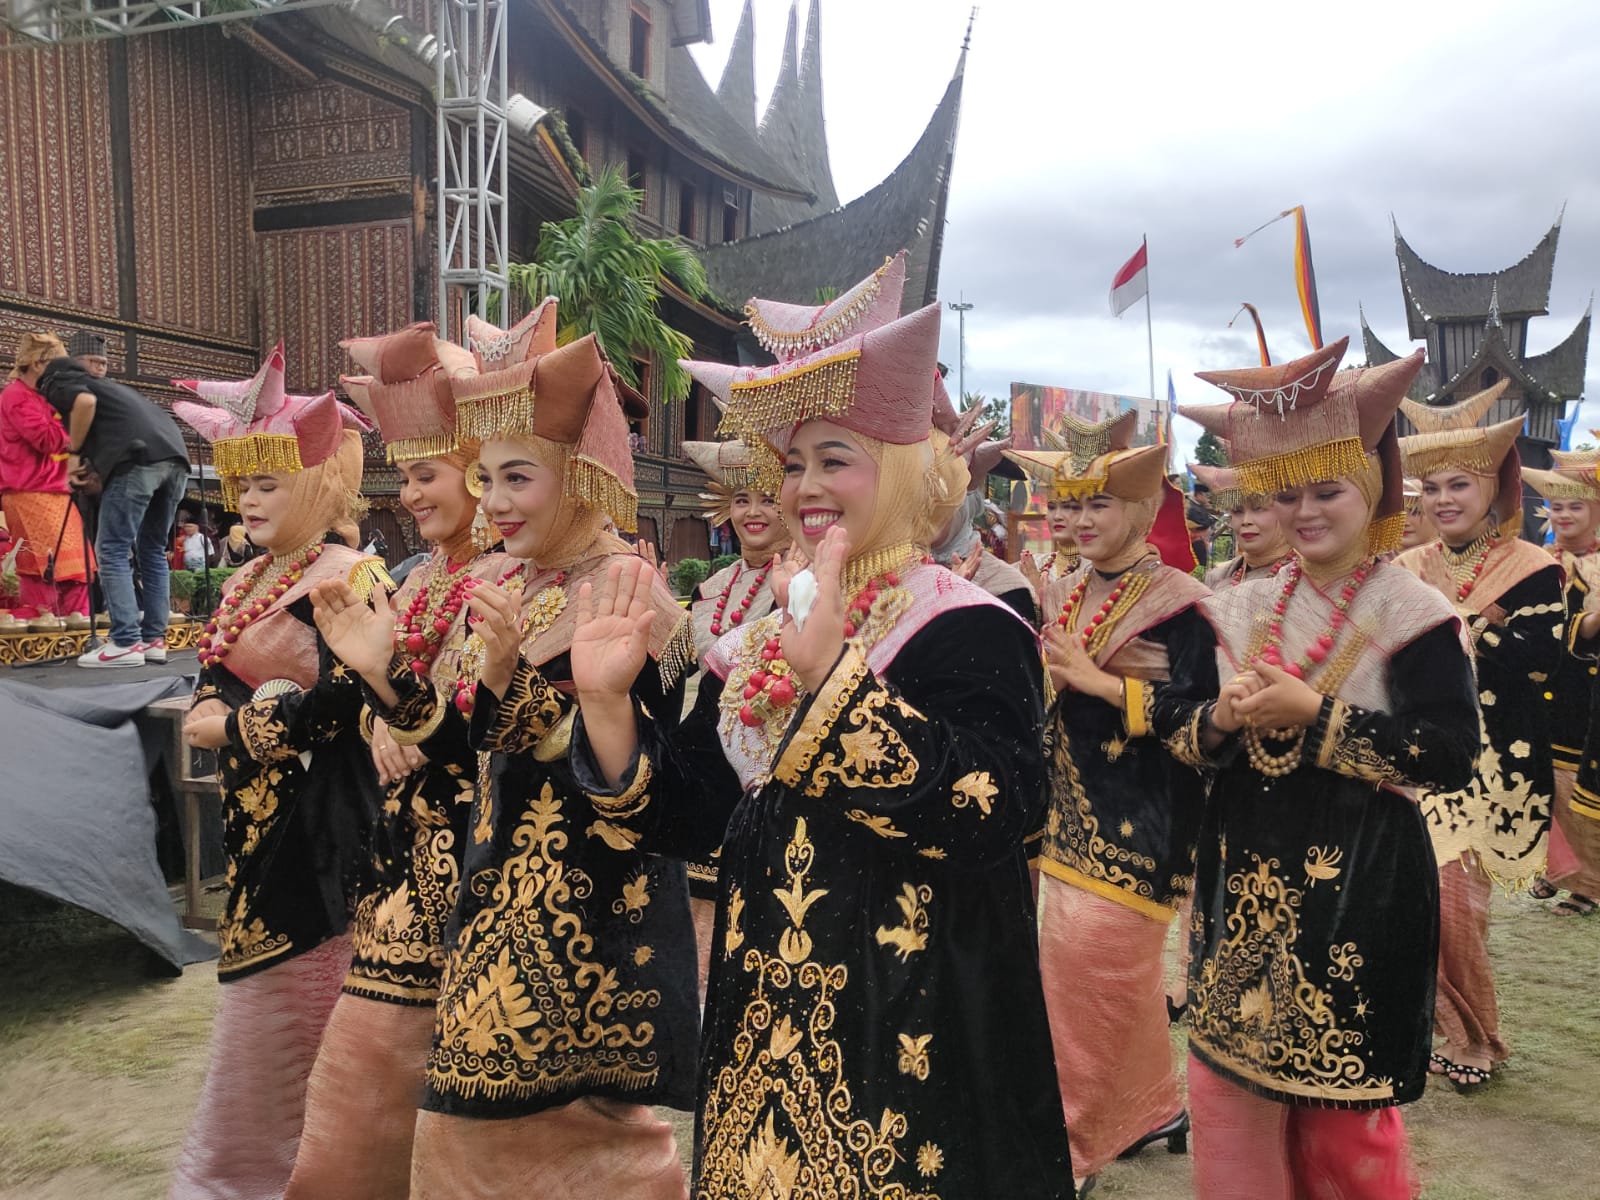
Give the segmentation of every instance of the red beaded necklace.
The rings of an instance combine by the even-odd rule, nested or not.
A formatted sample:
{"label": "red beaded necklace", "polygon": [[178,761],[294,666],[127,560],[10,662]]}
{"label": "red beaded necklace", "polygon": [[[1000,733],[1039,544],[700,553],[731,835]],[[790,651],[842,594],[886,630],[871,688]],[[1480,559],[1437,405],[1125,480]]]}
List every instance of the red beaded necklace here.
{"label": "red beaded necklace", "polygon": [[428,581],[414,596],[396,629],[397,650],[410,655],[409,668],[419,676],[426,676],[431,665],[436,658],[466,599],[467,581],[472,578],[465,570],[466,562],[453,565],[442,555]]}
{"label": "red beaded necklace", "polygon": [[[783,659],[780,637],[772,636],[766,640],[760,652],[762,666],[752,671],[742,693],[743,702],[737,713],[740,722],[751,729],[763,726],[771,717],[792,705],[799,695],[790,665]],[[865,625],[883,588],[899,588],[901,577],[898,571],[888,570],[869,579],[846,607],[844,634],[847,639],[854,638]]]}
{"label": "red beaded necklace", "polygon": [[[741,624],[754,599],[759,592],[776,560],[776,555],[758,571],[748,592],[728,619],[733,626]],[[723,617],[735,585],[744,573],[742,563],[718,597],[710,625],[711,636],[720,636],[723,631]]]}
{"label": "red beaded necklace", "polygon": [[[1447,544],[1443,546],[1445,560],[1452,577],[1456,582],[1456,600],[1458,604],[1463,603],[1474,589],[1485,568],[1487,559],[1498,543],[1498,538],[1491,532],[1483,535],[1458,552],[1451,550]],[[1467,557],[1482,544],[1470,568],[1466,568]]]}
{"label": "red beaded necklace", "polygon": [[[1129,571],[1121,575],[1101,606],[1090,618],[1088,623],[1080,632],[1080,641],[1086,648],[1093,635],[1105,621],[1125,591],[1133,572]],[[1094,571],[1089,570],[1068,596],[1056,621],[1061,628],[1069,630],[1073,621],[1073,615],[1080,604]]]}
{"label": "red beaded necklace", "polygon": [[1258,656],[1260,660],[1278,667],[1296,678],[1304,679],[1327,658],[1348,621],[1348,612],[1362,586],[1374,568],[1376,560],[1366,559],[1357,565],[1350,578],[1340,589],[1328,629],[1315,640],[1297,662],[1284,664],[1282,649],[1284,615],[1303,574],[1302,566],[1297,556],[1289,559],[1282,573],[1287,577],[1267,625],[1267,634]]}
{"label": "red beaded necklace", "polygon": [[246,581],[229,592],[222,600],[210,621],[205,625],[198,643],[198,660],[203,667],[218,664],[226,657],[245,629],[262,615],[302,578],[304,571],[318,559],[323,548],[319,543],[293,559],[264,594],[258,594],[258,587],[276,558],[266,557],[256,560]]}

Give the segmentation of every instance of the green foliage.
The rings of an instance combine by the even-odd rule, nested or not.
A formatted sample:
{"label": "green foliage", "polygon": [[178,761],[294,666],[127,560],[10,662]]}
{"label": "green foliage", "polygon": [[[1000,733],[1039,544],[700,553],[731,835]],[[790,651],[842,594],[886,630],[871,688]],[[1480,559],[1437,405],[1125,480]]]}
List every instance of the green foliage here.
{"label": "green foliage", "polygon": [[715,557],[712,561],[709,574],[715,574],[738,562],[740,556],[735,554],[723,554]]}
{"label": "green foliage", "polygon": [[1011,419],[1011,403],[1009,398],[988,397],[981,393],[964,392],[962,410],[966,411],[976,405],[981,406],[983,413],[980,422],[995,421],[994,431],[987,436],[993,439],[1001,439],[1009,434]]}
{"label": "green foliage", "polygon": [[210,590],[206,588],[204,572],[185,570],[173,570],[169,573],[170,595],[173,600],[187,601],[191,615],[208,615],[217,607],[223,586],[236,568],[215,567],[210,570]]}
{"label": "green foliage", "polygon": [[825,285],[815,289],[812,303],[823,307],[839,297],[839,289],[834,286]]}
{"label": "green foliage", "polygon": [[14,571],[6,571],[0,578],[0,594],[12,597],[18,597],[20,590],[18,578]]}
{"label": "green foliage", "polygon": [[543,224],[534,263],[510,264],[510,282],[535,304],[548,295],[559,297],[558,343],[567,344],[592,332],[622,377],[637,388],[642,383],[634,357],[652,359],[662,372],[663,395],[668,401],[686,399],[693,381],[676,360],[692,355],[692,340],[666,324],[658,310],[661,280],[668,278],[696,300],[708,294],[704,269],[689,244],[677,238],[655,239],[640,237],[634,221],[644,194],[628,184],[621,168],[611,164],[597,171],[593,184],[579,191],[576,217]]}
{"label": "green foliage", "polygon": [[711,573],[710,565],[706,560],[695,558],[685,558],[672,565],[669,569],[669,580],[676,594],[682,596],[691,594]]}
{"label": "green foliage", "polygon": [[1226,453],[1220,441],[1210,430],[1203,433],[1196,446],[1196,462],[1202,465],[1214,467],[1225,467],[1229,465]]}

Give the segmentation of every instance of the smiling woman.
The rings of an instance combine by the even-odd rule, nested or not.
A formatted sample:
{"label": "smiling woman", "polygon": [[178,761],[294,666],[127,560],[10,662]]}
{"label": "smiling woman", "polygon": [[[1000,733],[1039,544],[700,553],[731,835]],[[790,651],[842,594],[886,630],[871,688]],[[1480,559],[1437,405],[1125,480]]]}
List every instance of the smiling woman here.
{"label": "smiling woman", "polygon": [[1181,411],[1230,444],[1240,487],[1274,497],[1295,556],[1276,575],[1243,582],[1200,604],[1216,635],[1216,689],[1167,689],[1151,722],[1179,760],[1216,773],[1198,838],[1189,977],[1189,1102],[1196,1135],[1195,1189],[1201,1200],[1283,1200],[1306,1189],[1398,1200],[1413,1195],[1409,1145],[1397,1106],[1419,1098],[1427,1079],[1439,883],[1426,828],[1409,788],[1458,788],[1469,780],[1477,728],[1471,670],[1450,605],[1404,570],[1380,561],[1399,542],[1404,498],[1393,414],[1422,363],[1422,352],[1382,367],[1335,373],[1346,340],[1280,366],[1202,374],[1236,399]]}
{"label": "smiling woman", "polygon": [[[1069,1154],[1052,1069],[1023,839],[1040,821],[1042,672],[1033,630],[990,594],[923,558],[929,534],[944,527],[966,491],[966,470],[935,470],[931,405],[940,311],[935,306],[765,369],[687,363],[696,378],[729,401],[726,424],[752,446],[768,441],[784,451],[781,499],[785,517],[812,564],[816,595],[802,626],[776,613],[727,631],[708,653],[694,713],[677,728],[613,694],[597,662],[631,664],[632,611],[607,604],[589,663],[573,662],[583,716],[573,742],[597,805],[634,797],[698,833],[705,853],[721,841],[717,902],[699,1079],[695,1195],[703,1200],[750,1195],[774,1178],[795,1195],[824,1195],[844,1179],[873,1194],[1063,1197],[1073,1194]],[[776,569],[778,597],[786,600],[794,566]]]}
{"label": "smiling woman", "polygon": [[1421,478],[1423,504],[1442,540],[1408,551],[1395,561],[1438,590],[1460,613],[1472,642],[1482,714],[1482,742],[1471,787],[1458,792],[1425,790],[1422,796],[1440,869],[1442,919],[1439,958],[1436,1066],[1462,1091],[1477,1090],[1512,1052],[1501,1034],[1497,998],[1487,948],[1489,894],[1494,881],[1519,889],[1532,881],[1544,864],[1555,782],[1549,722],[1550,679],[1560,667],[1565,616],[1561,567],[1521,537],[1523,487],[1516,441],[1524,424],[1521,416],[1485,428],[1475,425],[1506,387],[1505,382],[1451,406],[1429,409],[1413,404],[1407,413],[1420,433],[1401,442],[1407,474]]}

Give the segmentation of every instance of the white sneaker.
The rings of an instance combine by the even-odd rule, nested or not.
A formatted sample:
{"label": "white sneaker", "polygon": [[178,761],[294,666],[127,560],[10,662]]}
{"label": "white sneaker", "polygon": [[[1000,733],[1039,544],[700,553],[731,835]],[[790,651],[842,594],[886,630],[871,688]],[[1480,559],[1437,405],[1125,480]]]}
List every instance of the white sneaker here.
{"label": "white sneaker", "polygon": [[135,648],[143,653],[143,662],[149,664],[164,664],[168,661],[167,656],[167,647],[164,638],[151,643],[141,643]]}
{"label": "white sneaker", "polygon": [[100,646],[86,651],[76,660],[80,667],[98,668],[136,667],[143,666],[146,660],[143,652],[138,644],[125,648],[108,641]]}

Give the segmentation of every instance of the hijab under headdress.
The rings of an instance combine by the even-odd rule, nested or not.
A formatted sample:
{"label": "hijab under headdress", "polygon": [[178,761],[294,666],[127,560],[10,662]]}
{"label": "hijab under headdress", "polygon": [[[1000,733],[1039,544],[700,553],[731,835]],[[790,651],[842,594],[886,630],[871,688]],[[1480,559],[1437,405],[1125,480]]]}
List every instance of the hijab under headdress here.
{"label": "hijab under headdress", "polygon": [[1490,519],[1497,533],[1513,536],[1522,524],[1522,471],[1516,442],[1525,421],[1520,415],[1484,427],[1480,424],[1502,398],[1510,381],[1506,379],[1454,405],[1432,407],[1407,400],[1401,408],[1418,432],[1399,441],[1406,474],[1420,479],[1442,471],[1459,470],[1491,481]]}

